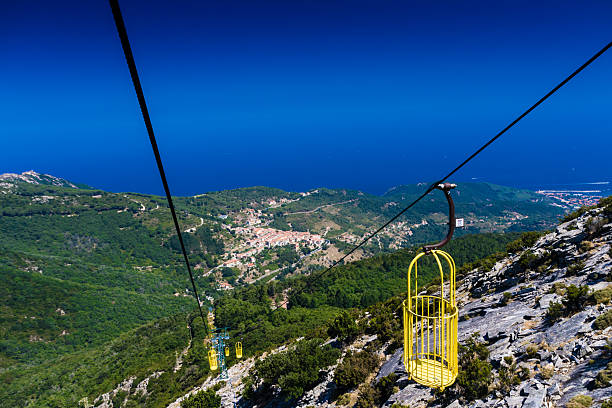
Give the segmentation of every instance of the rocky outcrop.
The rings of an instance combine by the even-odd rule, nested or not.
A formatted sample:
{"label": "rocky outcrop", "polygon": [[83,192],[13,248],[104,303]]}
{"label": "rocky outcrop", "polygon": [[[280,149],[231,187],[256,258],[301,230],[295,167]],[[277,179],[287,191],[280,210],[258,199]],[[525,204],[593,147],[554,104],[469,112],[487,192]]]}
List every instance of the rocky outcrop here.
{"label": "rocky outcrop", "polygon": [[8,183],[13,182],[23,182],[31,184],[44,185],[51,185],[65,187],[78,188],[76,185],[64,179],[56,177],[51,175],[38,173],[32,170],[21,173],[22,174],[8,173],[0,174],[0,182]]}
{"label": "rocky outcrop", "polygon": [[[514,386],[505,394],[495,391],[487,399],[473,402],[469,407],[526,407],[563,406],[573,397],[583,394],[591,396],[596,407],[612,396],[612,387],[593,388],[594,379],[611,358],[608,342],[612,340],[612,327],[602,330],[595,330],[592,325],[596,317],[612,308],[610,304],[584,304],[580,312],[552,323],[547,320],[546,313],[552,302],[559,302],[562,297],[557,292],[570,285],[586,285],[593,291],[612,286],[609,281],[612,271],[612,223],[607,223],[601,209],[592,209],[577,219],[561,224],[552,232],[539,239],[534,246],[519,254],[513,255],[499,262],[489,271],[473,271],[465,276],[458,289],[460,304],[459,342],[474,334],[488,343],[494,374],[501,365],[504,357],[511,356],[522,366],[528,368],[531,374],[530,379]],[[413,407],[441,407],[431,390],[414,383],[408,383],[383,405],[390,406],[395,403]],[[381,374],[393,372],[405,374],[399,351],[381,369]],[[600,224],[594,233],[589,227],[594,224]]]}

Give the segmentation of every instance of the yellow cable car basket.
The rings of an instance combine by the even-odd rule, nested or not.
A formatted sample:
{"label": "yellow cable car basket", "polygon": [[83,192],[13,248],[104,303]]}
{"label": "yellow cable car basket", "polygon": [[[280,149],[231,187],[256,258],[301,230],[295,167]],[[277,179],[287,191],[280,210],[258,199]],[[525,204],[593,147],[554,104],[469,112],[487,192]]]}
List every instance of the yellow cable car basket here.
{"label": "yellow cable car basket", "polygon": [[[457,352],[458,348],[457,334],[458,322],[458,312],[455,296],[455,265],[453,259],[446,252],[438,250],[431,251],[439,269],[441,282],[439,295],[418,295],[418,261],[426,252],[420,253],[414,258],[409,267],[408,278],[408,297],[403,303],[404,337],[404,362],[406,370],[415,381],[426,386],[443,389],[453,384],[457,376],[458,370]],[[443,263],[448,264],[449,274],[448,282],[444,281]],[[444,292],[447,282],[449,293],[445,296]]]}
{"label": "yellow cable car basket", "polygon": [[236,342],[235,347],[236,356],[238,359],[242,358],[242,343],[240,342]]}
{"label": "yellow cable car basket", "polygon": [[227,357],[230,355],[230,350],[229,346],[226,346],[224,350],[226,358]]}
{"label": "yellow cable car basket", "polygon": [[216,351],[212,348],[208,351],[208,356],[210,368],[213,371],[218,369],[218,362],[217,355]]}
{"label": "yellow cable car basket", "polygon": [[[423,251],[416,255],[409,266],[407,280],[407,298],[403,301],[404,345],[403,360],[407,372],[414,381],[429,387],[443,389],[453,384],[458,374],[458,310],[456,302],[455,263],[449,254],[439,249],[451,240],[456,224],[454,203],[449,191],[457,185],[445,183],[434,187],[444,192],[449,205],[449,230],[445,239],[437,244],[425,246]],[[420,294],[418,284],[418,260],[426,255],[432,255],[438,268],[440,276],[440,294]],[[444,269],[448,269],[447,280],[445,281]]]}

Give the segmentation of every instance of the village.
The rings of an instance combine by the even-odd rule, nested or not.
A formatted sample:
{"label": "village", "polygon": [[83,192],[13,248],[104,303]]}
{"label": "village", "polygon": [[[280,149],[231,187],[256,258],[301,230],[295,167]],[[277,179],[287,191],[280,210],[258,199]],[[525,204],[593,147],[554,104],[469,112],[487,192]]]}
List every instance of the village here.
{"label": "village", "polygon": [[555,204],[560,207],[567,206],[573,208],[577,208],[583,206],[591,206],[596,205],[603,196],[601,195],[601,191],[597,190],[586,190],[582,191],[566,190],[539,190],[535,192],[560,202],[562,204]]}
{"label": "village", "polygon": [[[286,231],[274,228],[268,226],[273,218],[268,214],[251,208],[247,208],[232,216],[232,222],[224,224],[224,228],[237,238],[236,243],[223,257],[223,261],[215,268],[207,273],[226,268],[233,268],[239,272],[245,282],[254,282],[291,265],[278,266],[271,258],[270,253],[285,248],[294,250],[296,254],[296,259],[300,260],[317,252],[330,242],[320,235],[308,232],[294,231]],[[218,280],[219,289],[226,290],[232,289],[233,285],[226,280]],[[267,204],[271,206],[276,206],[284,204],[283,200],[271,200]],[[222,219],[228,219],[224,215]]]}

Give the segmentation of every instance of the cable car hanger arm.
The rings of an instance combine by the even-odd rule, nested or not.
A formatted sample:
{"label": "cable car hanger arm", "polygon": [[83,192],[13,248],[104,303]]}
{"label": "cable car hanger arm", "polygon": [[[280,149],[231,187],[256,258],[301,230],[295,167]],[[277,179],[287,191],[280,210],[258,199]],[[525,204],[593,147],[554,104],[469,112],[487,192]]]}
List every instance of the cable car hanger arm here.
{"label": "cable car hanger arm", "polygon": [[434,188],[440,190],[444,193],[448,203],[449,207],[449,229],[446,237],[440,242],[436,244],[427,245],[423,247],[424,253],[429,253],[433,250],[440,249],[450,241],[453,235],[455,228],[456,224],[455,213],[455,208],[454,203],[450,194],[450,190],[456,187],[456,184],[446,183],[440,183]]}

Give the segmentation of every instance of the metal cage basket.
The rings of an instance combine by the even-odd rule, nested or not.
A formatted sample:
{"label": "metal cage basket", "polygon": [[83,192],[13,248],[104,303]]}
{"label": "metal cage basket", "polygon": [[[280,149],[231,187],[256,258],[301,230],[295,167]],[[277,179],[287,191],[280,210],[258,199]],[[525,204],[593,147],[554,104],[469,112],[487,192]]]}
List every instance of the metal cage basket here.
{"label": "metal cage basket", "polygon": [[[407,372],[414,381],[429,387],[443,389],[453,384],[457,376],[458,370],[457,354],[458,350],[457,332],[458,326],[458,312],[455,296],[455,263],[448,253],[438,250],[433,250],[429,252],[434,257],[440,273],[440,295],[418,295],[418,261],[426,252],[419,253],[410,264],[408,274],[408,297],[403,303],[404,337],[404,364]],[[444,281],[444,270],[442,260],[449,268],[448,281]],[[444,293],[446,285],[448,289],[448,294]]]}

